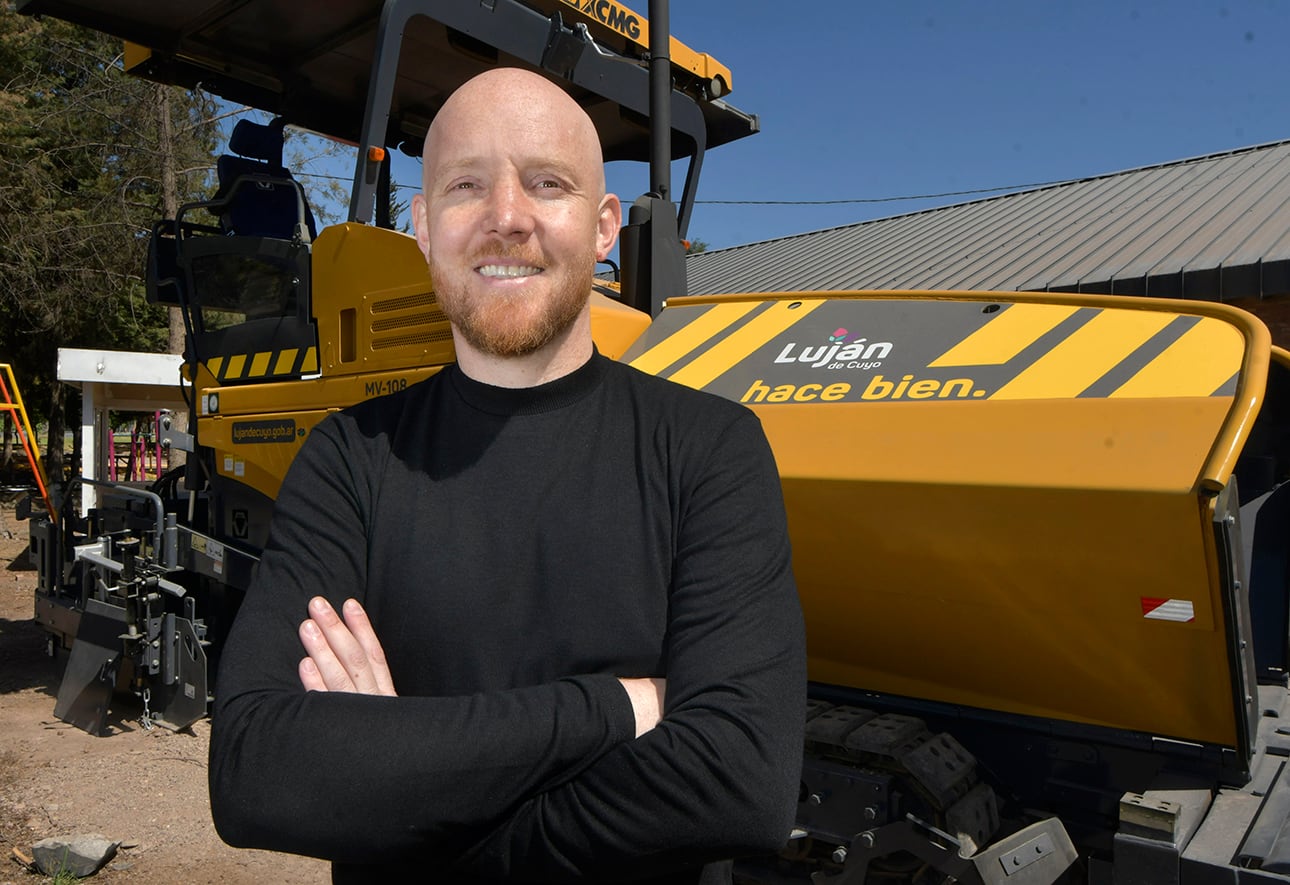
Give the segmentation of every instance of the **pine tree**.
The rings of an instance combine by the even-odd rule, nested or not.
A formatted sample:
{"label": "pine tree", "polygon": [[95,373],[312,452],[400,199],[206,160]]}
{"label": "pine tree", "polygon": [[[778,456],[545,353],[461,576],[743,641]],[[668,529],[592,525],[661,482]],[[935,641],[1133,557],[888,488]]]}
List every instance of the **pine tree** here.
{"label": "pine tree", "polygon": [[51,476],[61,475],[66,389],[55,380],[58,346],[155,351],[169,350],[170,324],[164,308],[145,303],[143,280],[148,234],[154,221],[180,203],[208,195],[216,140],[211,101],[205,96],[145,82],[122,72],[120,41],[52,19],[37,20],[16,14],[10,4],[0,5],[0,247],[0,360],[15,364],[29,409],[49,421],[49,444],[45,452]]}

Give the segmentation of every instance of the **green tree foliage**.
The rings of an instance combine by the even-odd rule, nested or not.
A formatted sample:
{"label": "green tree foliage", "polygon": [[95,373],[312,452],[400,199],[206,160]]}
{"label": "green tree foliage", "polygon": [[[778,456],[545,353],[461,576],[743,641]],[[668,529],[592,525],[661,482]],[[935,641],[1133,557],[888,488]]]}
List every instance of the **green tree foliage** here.
{"label": "green tree foliage", "polygon": [[[352,174],[356,151],[353,147],[322,136],[288,127],[285,132],[284,163],[304,189],[319,229],[345,220],[348,209],[350,181],[347,174]],[[271,118],[266,113],[254,116],[266,122]]]}
{"label": "green tree foliage", "polygon": [[406,198],[400,195],[404,188],[397,186],[390,188],[389,199],[389,215],[393,229],[409,234],[413,233],[410,220],[411,197],[416,191],[408,188]]}
{"label": "green tree foliage", "polygon": [[[146,304],[143,281],[148,233],[167,208],[208,194],[216,132],[208,98],[141,81],[122,72],[120,41],[48,18],[37,20],[17,14],[10,3],[0,3],[0,361],[14,363],[29,410],[49,421],[50,439],[62,442],[64,392],[55,380],[57,347],[166,351],[169,322],[164,308]],[[52,469],[60,466],[61,445],[48,447]],[[174,182],[168,195],[162,177]]]}

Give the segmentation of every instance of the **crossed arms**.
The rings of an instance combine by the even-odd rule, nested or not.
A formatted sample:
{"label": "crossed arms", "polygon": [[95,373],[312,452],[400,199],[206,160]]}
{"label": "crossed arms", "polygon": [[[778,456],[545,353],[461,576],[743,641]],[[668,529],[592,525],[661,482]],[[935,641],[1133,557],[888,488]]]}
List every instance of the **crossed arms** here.
{"label": "crossed arms", "polygon": [[[298,668],[301,685],[308,691],[333,691],[393,697],[397,695],[383,649],[367,615],[356,599],[347,599],[342,608],[343,620],[324,597],[314,597],[309,604],[309,617],[300,624],[299,636],[306,653]],[[632,705],[636,738],[654,728],[662,718],[666,680],[654,677],[634,678],[618,677]]]}
{"label": "crossed arms", "polygon": [[[382,463],[363,449],[374,445],[343,419],[319,426],[298,456],[278,501],[272,537],[225,649],[216,687],[210,770],[212,811],[220,835],[233,845],[296,852],[359,865],[434,856],[440,868],[492,880],[597,881],[643,877],[754,851],[775,850],[788,835],[799,779],[805,679],[801,617],[792,583],[778,481],[765,439],[750,414],[743,425],[712,433],[710,468],[690,499],[675,547],[659,671],[615,673],[596,668],[517,687],[427,696],[396,685],[385,652],[433,640],[404,632],[399,611],[412,589],[397,585],[400,603],[348,590],[369,586],[374,530],[361,534],[376,492],[391,494]],[[341,604],[352,593],[362,604]]]}

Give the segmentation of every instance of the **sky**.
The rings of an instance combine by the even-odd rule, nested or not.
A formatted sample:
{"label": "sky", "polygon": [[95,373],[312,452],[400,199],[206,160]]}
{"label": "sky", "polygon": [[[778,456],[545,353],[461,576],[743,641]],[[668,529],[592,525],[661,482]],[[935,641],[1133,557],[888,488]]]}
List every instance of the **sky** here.
{"label": "sky", "polygon": [[[733,71],[732,105],[760,119],[760,133],[708,151],[689,235],[715,249],[949,205],[998,194],[956,194],[1089,177],[1290,138],[1290,79],[1285,58],[1290,40],[1290,0],[1180,0],[1139,3],[1104,0],[959,0],[815,0],[673,0],[670,12],[673,34],[692,48],[713,55]],[[628,204],[648,188],[646,164],[611,164],[608,186]],[[703,201],[866,201],[837,205],[722,205]],[[395,181],[415,186],[419,172],[411,162],[395,170]],[[647,15],[648,0],[625,0],[632,9]],[[673,172],[677,192],[684,180],[683,165]]]}

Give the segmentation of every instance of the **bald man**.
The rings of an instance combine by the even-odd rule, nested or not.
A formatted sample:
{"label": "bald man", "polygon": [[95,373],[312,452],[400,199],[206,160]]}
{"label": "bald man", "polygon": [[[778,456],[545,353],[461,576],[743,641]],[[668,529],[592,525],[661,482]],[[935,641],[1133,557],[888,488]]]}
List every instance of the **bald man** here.
{"label": "bald man", "polygon": [[563,91],[536,74],[502,68],[470,80],[445,103],[426,136],[423,194],[413,199],[413,219],[440,305],[451,322],[458,363],[407,391],[360,404],[315,427],[282,487],[268,544],[224,652],[216,689],[209,781],[217,831],[229,843],[330,858],[336,883],[411,876],[434,882],[567,881],[731,882],[731,857],[779,849],[789,834],[798,789],[805,682],[802,630],[774,461],[755,417],[741,406],[653,378],[595,353],[587,306],[596,261],[611,251],[622,219],[619,200],[606,192],[598,138],[589,117]]}

